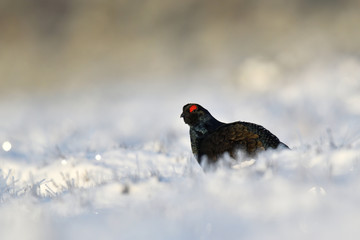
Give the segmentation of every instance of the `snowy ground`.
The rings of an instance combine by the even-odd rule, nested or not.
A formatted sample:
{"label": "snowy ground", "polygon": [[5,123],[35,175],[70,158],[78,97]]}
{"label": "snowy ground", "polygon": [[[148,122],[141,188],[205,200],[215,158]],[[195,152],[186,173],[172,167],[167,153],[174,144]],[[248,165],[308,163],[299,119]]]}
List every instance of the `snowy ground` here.
{"label": "snowy ground", "polygon": [[[3,147],[0,152],[0,239],[251,239],[360,239],[360,199],[360,60],[343,58],[333,62],[309,67],[292,75],[275,75],[279,81],[262,79],[261,72],[268,77],[269,65],[254,61],[240,68],[239,76],[232,77],[213,74],[196,76],[203,80],[159,82],[143,84],[120,83],[115,86],[106,86],[39,96],[12,96],[0,101],[0,140]],[[251,121],[265,126],[291,147],[292,151],[275,151],[262,153],[251,166],[244,164],[234,169],[222,167],[213,172],[203,173],[191,154],[188,132],[188,128],[179,117],[183,105],[189,102],[200,103],[221,120],[228,122],[238,120]],[[242,77],[255,78],[258,82],[243,82]],[[270,72],[275,73],[278,65],[270,65]],[[257,78],[251,74],[260,74]]]}

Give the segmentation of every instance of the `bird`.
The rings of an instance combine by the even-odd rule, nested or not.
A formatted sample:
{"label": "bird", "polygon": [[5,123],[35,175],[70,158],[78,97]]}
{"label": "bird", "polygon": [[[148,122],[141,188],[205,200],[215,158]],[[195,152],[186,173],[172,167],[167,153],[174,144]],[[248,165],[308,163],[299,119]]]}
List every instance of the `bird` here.
{"label": "bird", "polygon": [[190,126],[190,139],[192,152],[200,165],[201,165],[206,156],[207,163],[212,164],[217,162],[225,153],[229,154],[232,159],[237,159],[238,153],[240,152],[247,156],[254,157],[258,152],[270,149],[275,149],[279,148],[290,149],[287,145],[279,140],[276,136],[262,126],[250,122],[238,121],[230,123],[224,123],[219,121],[212,116],[209,111],[200,105],[195,103],[184,104],[183,111],[180,116],[186,124]]}

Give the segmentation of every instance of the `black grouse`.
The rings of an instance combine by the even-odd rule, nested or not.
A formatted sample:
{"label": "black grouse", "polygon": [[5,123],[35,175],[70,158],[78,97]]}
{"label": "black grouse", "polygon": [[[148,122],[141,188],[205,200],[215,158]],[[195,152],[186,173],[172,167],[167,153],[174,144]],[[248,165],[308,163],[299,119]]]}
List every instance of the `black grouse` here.
{"label": "black grouse", "polygon": [[215,163],[224,153],[228,153],[232,158],[236,158],[237,151],[241,151],[250,156],[254,155],[259,151],[271,148],[275,149],[279,147],[288,148],[288,146],[280,141],[276,136],[262,126],[252,123],[239,121],[231,123],[224,123],[217,120],[204,108],[198,104],[191,103],[184,105],[182,113],[180,117],[183,117],[185,123],[190,126],[190,138],[192,151],[199,164],[201,164],[202,159],[205,155],[209,163]]}

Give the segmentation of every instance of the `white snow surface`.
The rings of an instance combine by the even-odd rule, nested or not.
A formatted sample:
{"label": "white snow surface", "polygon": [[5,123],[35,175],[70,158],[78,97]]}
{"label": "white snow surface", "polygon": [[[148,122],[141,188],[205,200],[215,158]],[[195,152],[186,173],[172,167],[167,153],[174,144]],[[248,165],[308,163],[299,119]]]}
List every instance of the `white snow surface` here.
{"label": "white snow surface", "polygon": [[[155,81],[143,85],[139,82],[64,91],[54,94],[12,96],[0,102],[0,144],[11,145],[11,149],[0,149],[0,239],[210,239],[360,239],[360,233],[360,97],[360,61],[353,59],[342,59],[337,62],[305,69],[293,76],[280,76],[277,82],[261,80],[249,85],[236,78],[229,80],[222,77],[197,76],[200,80]],[[205,173],[192,156],[187,126],[179,116],[185,103],[196,102],[204,106],[219,120],[229,122],[240,120],[254,122],[264,126],[293,149],[262,152],[256,159],[239,159],[237,165],[231,168],[225,164]],[[253,77],[249,63],[246,67],[246,77]],[[256,66],[257,75],[267,78]]]}

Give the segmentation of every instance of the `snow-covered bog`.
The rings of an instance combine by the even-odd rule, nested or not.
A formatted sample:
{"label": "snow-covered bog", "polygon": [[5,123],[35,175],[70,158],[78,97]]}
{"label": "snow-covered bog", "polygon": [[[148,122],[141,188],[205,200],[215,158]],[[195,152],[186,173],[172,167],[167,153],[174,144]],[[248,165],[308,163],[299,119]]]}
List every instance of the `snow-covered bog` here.
{"label": "snow-covered bog", "polygon": [[[326,67],[306,70],[291,81],[283,81],[282,88],[266,87],[268,80],[259,92],[246,90],[243,83],[240,88],[234,81],[220,82],[215,79],[194,81],[190,89],[181,82],[166,85],[154,83],[141,89],[122,84],[76,92],[71,92],[50,96],[17,96],[1,102],[0,123],[0,239],[210,239],[359,239],[360,165],[359,84],[340,62],[338,67]],[[241,159],[231,167],[220,164],[217,169],[206,172],[198,165],[191,153],[188,127],[179,119],[183,104],[197,102],[208,108],[215,116],[229,122],[237,120],[249,121],[263,125],[291,147],[291,151],[269,151],[261,153],[254,159]],[[352,65],[360,66],[357,61],[352,60]],[[251,64],[246,70],[251,72]]]}

